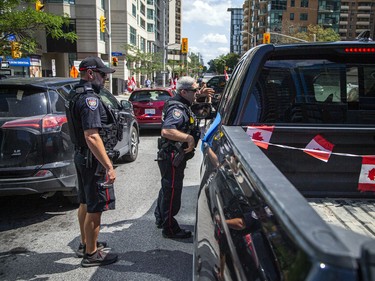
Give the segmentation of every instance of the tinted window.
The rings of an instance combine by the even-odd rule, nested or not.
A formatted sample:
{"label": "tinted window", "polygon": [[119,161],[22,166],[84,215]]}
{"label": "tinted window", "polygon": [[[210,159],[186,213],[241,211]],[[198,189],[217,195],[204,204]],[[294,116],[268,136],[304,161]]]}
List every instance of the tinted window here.
{"label": "tinted window", "polygon": [[119,103],[115,97],[107,90],[106,89],[102,89],[100,92],[100,95],[103,102],[107,105],[114,109],[120,109],[120,107]]}
{"label": "tinted window", "polygon": [[52,113],[65,113],[65,102],[64,100],[57,92],[53,91],[49,91],[48,93],[50,98],[50,102],[51,108]]}
{"label": "tinted window", "polygon": [[26,117],[47,114],[47,104],[46,93],[35,90],[26,90],[13,88],[9,89],[5,88],[0,88],[0,117]]}
{"label": "tinted window", "polygon": [[253,94],[254,98],[250,98],[246,107],[246,111],[242,118],[244,125],[253,122],[256,117],[258,122],[271,123],[315,123],[338,124],[370,124],[375,122],[375,116],[369,113],[369,109],[375,109],[375,65],[359,65],[333,62],[323,59],[319,60],[269,61],[264,65],[258,83],[259,98],[254,89]]}

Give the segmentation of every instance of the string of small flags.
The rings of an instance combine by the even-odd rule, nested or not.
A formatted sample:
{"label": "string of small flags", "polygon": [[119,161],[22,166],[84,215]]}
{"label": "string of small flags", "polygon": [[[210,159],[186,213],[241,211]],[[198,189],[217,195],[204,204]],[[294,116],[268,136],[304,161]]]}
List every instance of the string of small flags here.
{"label": "string of small flags", "polygon": [[283,148],[302,151],[311,156],[324,162],[328,162],[331,155],[336,155],[348,157],[362,157],[362,164],[359,177],[358,188],[361,191],[375,191],[375,155],[358,155],[354,154],[333,152],[334,145],[322,136],[318,134],[307,144],[305,148],[300,148],[272,143],[269,143],[275,126],[269,126],[263,125],[261,126],[248,126],[246,132],[255,144],[264,149],[268,149],[269,145]]}

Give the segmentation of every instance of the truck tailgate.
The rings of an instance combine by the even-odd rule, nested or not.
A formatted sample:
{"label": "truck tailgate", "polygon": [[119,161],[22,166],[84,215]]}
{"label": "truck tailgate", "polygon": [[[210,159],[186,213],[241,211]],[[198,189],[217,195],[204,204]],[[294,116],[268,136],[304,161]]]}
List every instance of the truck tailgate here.
{"label": "truck tailgate", "polygon": [[306,198],[315,211],[329,224],[345,228],[369,237],[375,238],[375,200],[353,199],[336,199],[328,198],[324,199],[310,198]]}

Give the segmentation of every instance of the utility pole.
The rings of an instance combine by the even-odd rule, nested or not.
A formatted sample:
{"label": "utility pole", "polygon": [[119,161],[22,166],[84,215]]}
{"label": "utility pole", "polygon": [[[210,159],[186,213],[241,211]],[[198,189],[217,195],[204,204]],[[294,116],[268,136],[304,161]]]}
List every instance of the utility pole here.
{"label": "utility pole", "polygon": [[[112,57],[112,51],[111,32],[111,6],[110,4],[111,0],[108,0],[108,28],[107,26],[108,38],[108,59],[109,67],[111,67]],[[113,91],[112,78],[112,73],[109,73],[108,80],[109,78],[109,91],[113,94],[112,89]]]}
{"label": "utility pole", "polygon": [[166,1],[168,0],[164,0],[163,3],[163,65],[162,82],[162,86],[165,87],[166,81],[166,76],[165,78],[166,72],[166,47],[167,49],[166,42],[166,19],[165,21],[166,13]]}

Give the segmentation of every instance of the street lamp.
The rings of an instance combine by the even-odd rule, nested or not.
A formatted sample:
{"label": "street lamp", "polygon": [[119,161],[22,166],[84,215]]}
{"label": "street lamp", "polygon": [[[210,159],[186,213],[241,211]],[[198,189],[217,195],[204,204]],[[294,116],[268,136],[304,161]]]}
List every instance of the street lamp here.
{"label": "street lamp", "polygon": [[256,35],[254,35],[246,31],[242,30],[241,32],[242,34],[245,33],[253,38],[251,40],[253,43],[253,47],[257,46],[256,45],[256,41],[257,39]]}

